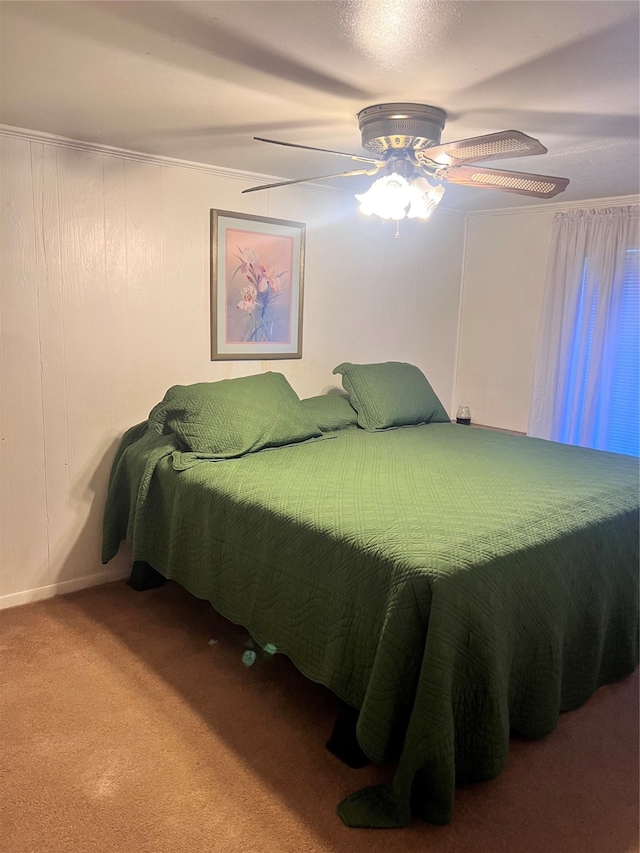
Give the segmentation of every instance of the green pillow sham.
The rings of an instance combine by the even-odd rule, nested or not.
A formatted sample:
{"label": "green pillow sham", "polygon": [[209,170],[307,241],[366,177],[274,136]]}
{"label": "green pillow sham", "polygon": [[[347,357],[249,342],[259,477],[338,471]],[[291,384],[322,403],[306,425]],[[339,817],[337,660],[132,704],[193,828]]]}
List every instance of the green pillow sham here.
{"label": "green pillow sham", "polygon": [[357,425],[357,413],[351,405],[348,398],[339,394],[324,394],[301,400],[302,405],[323,432],[331,432],[355,426]]}
{"label": "green pillow sham", "polygon": [[164,401],[152,410],[149,421],[150,427],[165,433],[173,432],[186,450],[215,459],[234,458],[266,448],[298,443],[322,436],[322,432],[282,373],[268,372],[251,376],[209,383],[205,382],[186,386],[174,386],[166,393]]}
{"label": "green pillow sham", "polygon": [[399,426],[435,422],[450,422],[449,417],[436,394],[420,369],[408,363],[392,362],[365,364],[354,364],[346,362],[339,365],[333,370],[333,374],[341,374],[343,387],[348,392],[351,404],[356,411],[358,424],[367,431],[387,429]]}

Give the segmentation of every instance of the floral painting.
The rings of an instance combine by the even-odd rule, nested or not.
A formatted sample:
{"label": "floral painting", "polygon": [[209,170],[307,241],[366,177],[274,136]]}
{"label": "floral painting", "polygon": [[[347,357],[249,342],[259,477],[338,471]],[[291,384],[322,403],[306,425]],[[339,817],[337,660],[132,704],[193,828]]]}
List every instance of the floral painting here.
{"label": "floral painting", "polygon": [[212,210],[212,358],[301,358],[302,289],[305,225],[299,223]]}
{"label": "floral painting", "polygon": [[289,345],[291,339],[291,275],[293,264],[293,239],[289,236],[264,235],[250,231],[229,228],[226,233],[226,275],[228,302],[225,335],[227,342],[276,342]]}

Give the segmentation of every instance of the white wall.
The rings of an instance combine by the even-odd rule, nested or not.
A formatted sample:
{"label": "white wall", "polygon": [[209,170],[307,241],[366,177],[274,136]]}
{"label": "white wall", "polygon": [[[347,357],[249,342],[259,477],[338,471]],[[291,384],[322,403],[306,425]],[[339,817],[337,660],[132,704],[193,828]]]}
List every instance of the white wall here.
{"label": "white wall", "polygon": [[554,211],[547,208],[506,214],[502,212],[471,215],[467,222],[458,359],[454,406],[469,405],[473,422],[522,432],[526,430],[549,245]]}
{"label": "white wall", "polygon": [[[330,371],[341,361],[406,360],[421,366],[449,411],[452,404],[464,222],[458,216],[435,215],[429,223],[403,223],[398,241],[391,226],[358,218],[351,195],[299,186],[243,196],[240,190],[255,183],[255,177],[146,159],[9,130],[0,135],[2,215],[0,326],[2,351],[0,495],[0,605],[13,605],[125,575],[129,566],[126,548],[106,568],[100,564],[101,518],[111,461],[123,430],[142,420],[171,384],[220,379],[268,370],[282,371],[301,397],[320,393],[337,384]],[[211,362],[209,356],[209,213],[210,207],[307,222],[303,356],[302,360]]]}

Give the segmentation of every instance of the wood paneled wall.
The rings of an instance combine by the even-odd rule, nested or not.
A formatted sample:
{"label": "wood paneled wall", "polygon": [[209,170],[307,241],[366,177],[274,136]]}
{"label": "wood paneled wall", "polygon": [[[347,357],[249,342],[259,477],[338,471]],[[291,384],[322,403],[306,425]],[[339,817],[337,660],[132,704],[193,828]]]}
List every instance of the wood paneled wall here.
{"label": "wood paneled wall", "polygon": [[[410,360],[424,370],[448,409],[451,404],[456,345],[464,222],[455,216],[436,216],[428,223],[406,223],[396,241],[393,226],[358,218],[352,195],[300,186],[245,197],[240,191],[255,180],[235,174],[120,156],[95,149],[70,146],[4,133],[0,137],[2,194],[0,331],[2,348],[0,496],[0,606],[17,604],[124,575],[129,570],[126,546],[106,568],[100,562],[102,512],[111,463],[123,430],[142,420],[171,384],[214,380],[269,370],[282,371],[302,398],[337,385],[331,369],[342,361]],[[302,360],[262,362],[211,362],[209,356],[209,208],[249,212],[307,223],[303,356]]]}

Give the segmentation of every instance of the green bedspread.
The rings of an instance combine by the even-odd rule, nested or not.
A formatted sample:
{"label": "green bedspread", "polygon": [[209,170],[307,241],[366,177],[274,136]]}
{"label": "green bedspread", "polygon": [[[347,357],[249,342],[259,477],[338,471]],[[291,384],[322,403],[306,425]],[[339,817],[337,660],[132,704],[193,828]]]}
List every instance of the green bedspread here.
{"label": "green bedspread", "polygon": [[284,447],[222,462],[184,460],[173,437],[146,430],[143,423],[126,434],[113,468],[104,522],[103,562],[114,556],[123,538],[131,544],[133,555],[211,603],[224,616],[247,627],[259,644],[272,643],[311,679],[323,683],[360,712],[357,733],[361,747],[374,762],[398,762],[392,784],[354,793],[337,807],[344,822],[354,826],[403,826],[415,815],[437,824],[450,821],[455,784],[492,778],[506,766],[510,729],[536,739],[553,731],[560,711],[578,707],[601,685],[633,672],[638,660],[638,462],[632,458],[451,424],[432,424],[372,434],[357,428],[344,429],[329,440]]}

